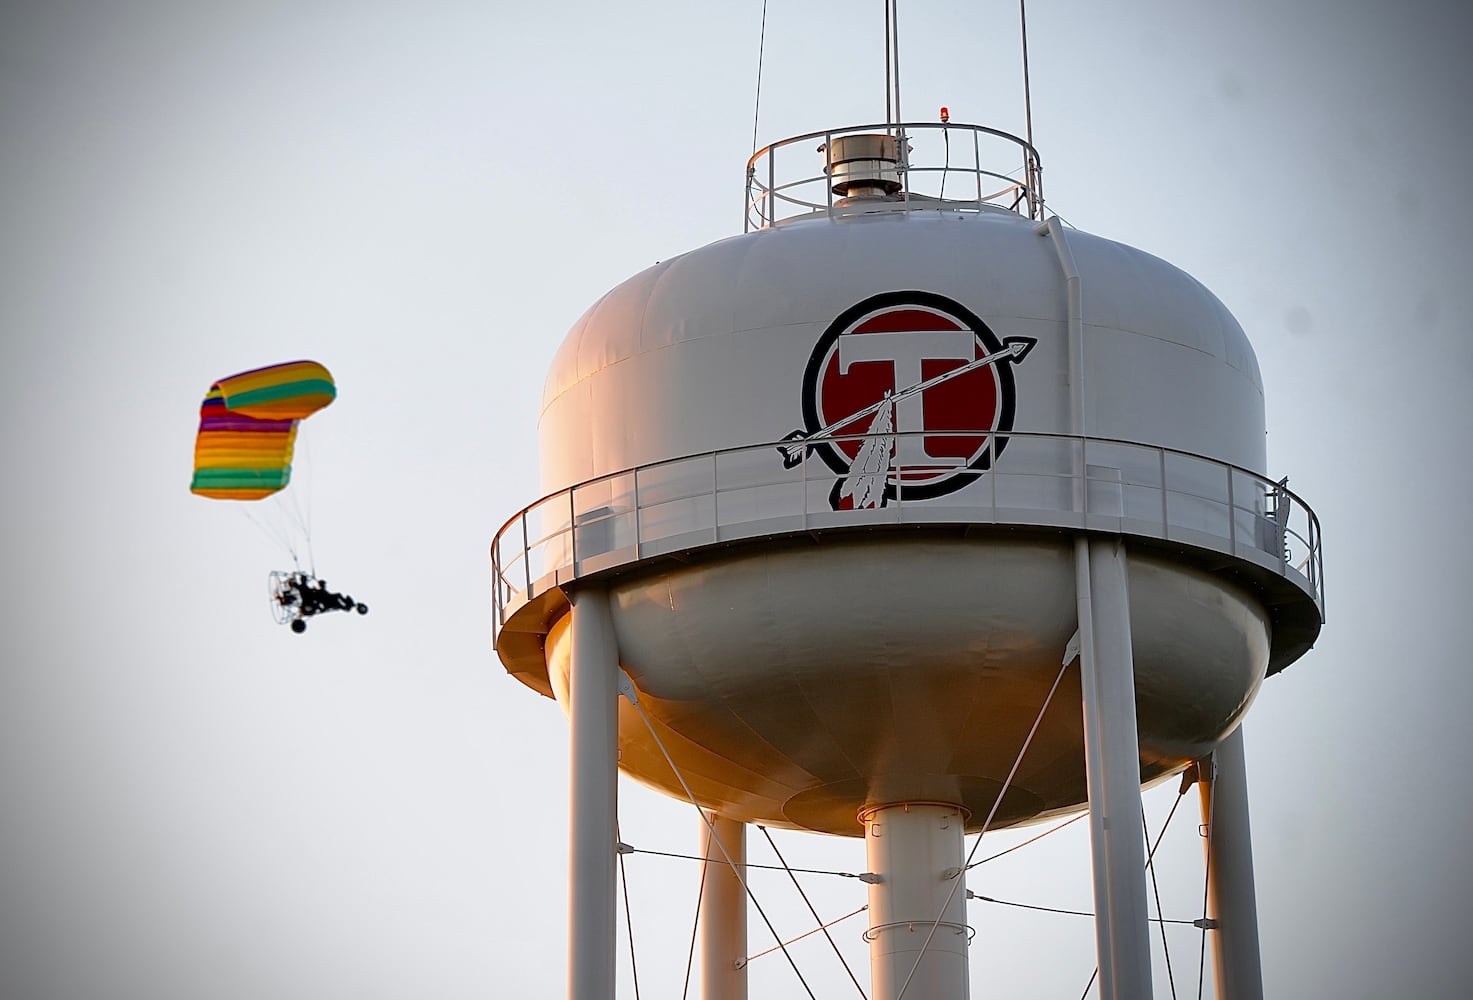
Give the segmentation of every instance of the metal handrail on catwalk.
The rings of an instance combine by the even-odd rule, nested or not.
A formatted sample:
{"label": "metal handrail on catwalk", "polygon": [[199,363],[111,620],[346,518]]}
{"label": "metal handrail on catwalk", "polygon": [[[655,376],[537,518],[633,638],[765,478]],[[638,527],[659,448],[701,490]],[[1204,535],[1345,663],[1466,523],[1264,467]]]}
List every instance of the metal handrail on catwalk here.
{"label": "metal handrail on catwalk", "polygon": [[[905,502],[906,467],[894,467],[890,478],[903,484],[885,505],[869,510],[833,510],[828,496],[841,475],[814,458],[816,446],[860,443],[872,434],[807,438],[797,468],[789,471],[771,459],[792,442],[771,442],[662,461],[601,476],[545,496],[512,516],[497,533],[492,546],[494,623],[499,633],[516,610],[572,581],[658,558],[688,554],[701,548],[779,536],[891,525],[986,525],[1111,532],[1187,550],[1239,557],[1262,569],[1261,583],[1292,586],[1312,598],[1324,620],[1324,584],[1319,517],[1286,485],[1237,466],[1190,453],[1126,441],[1011,431],[1000,444],[995,436],[987,442],[985,467],[990,470],[979,484],[944,501]],[[895,437],[983,437],[985,432],[928,431]]]}

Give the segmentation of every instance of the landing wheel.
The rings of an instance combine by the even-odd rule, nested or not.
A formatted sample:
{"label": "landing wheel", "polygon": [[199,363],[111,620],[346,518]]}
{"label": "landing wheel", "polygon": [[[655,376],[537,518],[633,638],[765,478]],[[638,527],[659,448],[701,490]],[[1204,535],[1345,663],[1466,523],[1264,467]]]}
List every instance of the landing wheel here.
{"label": "landing wheel", "polygon": [[307,628],[307,624],[305,620],[299,618],[292,620],[290,627],[294,633],[300,634],[305,632]]}
{"label": "landing wheel", "polygon": [[356,606],[357,613],[361,615],[366,615],[368,612],[367,604],[359,603]]}

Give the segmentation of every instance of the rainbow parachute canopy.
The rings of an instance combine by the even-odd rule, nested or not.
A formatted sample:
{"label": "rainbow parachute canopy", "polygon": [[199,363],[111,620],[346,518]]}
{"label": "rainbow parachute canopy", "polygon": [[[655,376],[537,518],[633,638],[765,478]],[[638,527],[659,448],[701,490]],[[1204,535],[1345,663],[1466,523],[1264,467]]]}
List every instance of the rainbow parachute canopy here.
{"label": "rainbow parachute canopy", "polygon": [[288,484],[298,422],[333,402],[336,392],[334,381],[324,365],[305,360],[274,365],[239,373],[215,382],[201,404],[199,429],[196,440],[192,493],[216,499],[257,500],[279,491]]}

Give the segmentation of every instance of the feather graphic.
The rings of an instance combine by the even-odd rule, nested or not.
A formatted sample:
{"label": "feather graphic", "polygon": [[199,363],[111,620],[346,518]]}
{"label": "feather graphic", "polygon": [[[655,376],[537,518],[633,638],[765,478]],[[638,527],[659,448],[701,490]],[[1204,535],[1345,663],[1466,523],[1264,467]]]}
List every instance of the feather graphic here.
{"label": "feather graphic", "polygon": [[883,506],[885,487],[889,474],[894,451],[893,419],[894,407],[891,402],[890,393],[886,392],[884,405],[880,406],[868,430],[868,434],[850,468],[850,475],[839,491],[839,499],[852,498],[853,509],[863,509]]}

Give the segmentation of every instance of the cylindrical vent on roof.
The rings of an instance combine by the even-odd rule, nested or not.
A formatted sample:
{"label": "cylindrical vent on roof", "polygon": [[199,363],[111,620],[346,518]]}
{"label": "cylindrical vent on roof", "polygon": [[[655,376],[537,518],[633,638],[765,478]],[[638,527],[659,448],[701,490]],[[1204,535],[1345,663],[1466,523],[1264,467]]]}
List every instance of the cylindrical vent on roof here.
{"label": "cylindrical vent on roof", "polygon": [[832,193],[844,197],[875,197],[897,193],[901,187],[898,170],[898,145],[896,136],[885,134],[853,134],[833,137],[832,141],[819,147],[819,152],[825,156],[824,173],[830,176]]}

